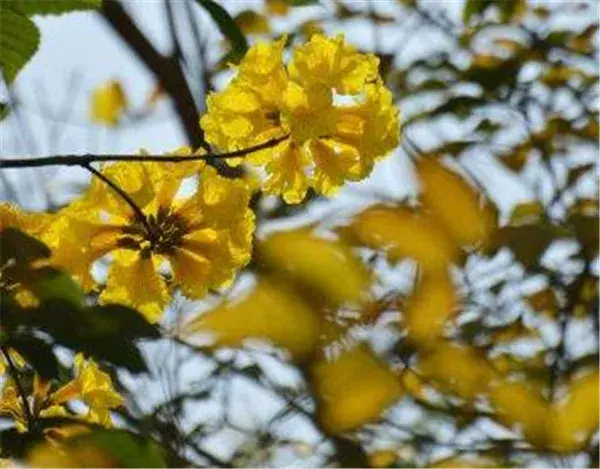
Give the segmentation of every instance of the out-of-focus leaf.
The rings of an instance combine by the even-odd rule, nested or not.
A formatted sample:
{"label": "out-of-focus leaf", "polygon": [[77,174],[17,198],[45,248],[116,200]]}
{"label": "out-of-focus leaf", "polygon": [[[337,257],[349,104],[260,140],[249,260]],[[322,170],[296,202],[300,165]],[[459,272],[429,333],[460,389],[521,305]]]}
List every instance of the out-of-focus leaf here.
{"label": "out-of-focus leaf", "polygon": [[4,102],[0,102],[0,121],[1,121],[9,115],[11,108],[8,103]]}
{"label": "out-of-focus leaf", "polygon": [[275,345],[288,349],[295,359],[302,360],[311,356],[314,352],[319,339],[321,319],[304,301],[283,285],[263,278],[257,286],[247,296],[228,301],[207,312],[192,319],[183,329],[182,335],[184,339],[195,344],[205,342],[208,334],[209,341],[205,344],[214,347],[225,346],[240,347],[246,339],[254,338],[270,341]]}
{"label": "out-of-focus leaf", "polygon": [[571,186],[577,183],[581,177],[587,174],[591,174],[589,173],[596,168],[596,163],[590,163],[570,169],[568,174],[567,181],[567,186]]}
{"label": "out-of-focus leaf", "polygon": [[23,13],[29,16],[33,15],[60,14],[75,11],[95,10],[100,8],[102,4],[102,0],[10,0],[17,4]]}
{"label": "out-of-focus leaf", "polygon": [[490,383],[489,400],[496,413],[496,419],[509,428],[519,427],[527,440],[536,447],[543,448],[547,442],[547,430],[550,411],[548,404],[540,398],[540,393],[538,389],[533,389],[533,384],[521,382],[512,382],[505,379],[499,379]]}
{"label": "out-of-focus leaf", "polygon": [[495,0],[467,0],[464,5],[463,10],[463,20],[465,24],[471,24],[473,17],[482,17],[489,8],[497,8],[500,14],[501,21],[505,23],[518,18],[523,15],[526,5],[525,0],[503,0],[499,2]]}
{"label": "out-of-focus leaf", "polygon": [[35,447],[28,453],[27,462],[29,467],[103,467],[110,468],[117,467],[130,468],[147,467],[151,468],[166,467],[161,450],[155,443],[132,433],[120,430],[108,430],[98,429],[82,436],[61,441],[60,445],[45,442]]}
{"label": "out-of-focus leaf", "polygon": [[127,107],[127,97],[121,83],[115,80],[111,80],[95,89],[92,95],[90,110],[90,117],[95,123],[111,126],[116,126],[122,117]]}
{"label": "out-of-focus leaf", "polygon": [[457,174],[445,167],[437,160],[428,158],[420,160],[417,164],[417,172],[422,188],[422,198],[426,206],[431,209],[434,217],[439,220],[460,245],[467,247],[476,247],[485,244],[496,227],[496,213],[490,204],[485,202],[482,196],[470,186]]}
{"label": "out-of-focus leaf", "polygon": [[514,209],[510,217],[509,225],[499,228],[493,235],[486,248],[486,252],[493,253],[504,246],[512,250],[516,259],[528,268],[536,264],[540,257],[554,240],[571,236],[568,230],[559,225],[554,225],[544,217],[542,206],[537,202],[521,204]]}
{"label": "out-of-focus leaf", "polygon": [[5,227],[0,233],[0,257],[3,266],[11,259],[18,264],[29,264],[34,261],[47,258],[50,256],[51,251],[45,244],[29,236],[17,229],[10,227]]}
{"label": "out-of-focus leaf", "polygon": [[571,453],[581,450],[588,442],[592,435],[598,431],[599,423],[599,374],[597,369],[591,372],[576,378],[569,382],[566,391],[565,397],[554,404],[552,424],[548,426],[551,441],[550,445],[555,451]]}
{"label": "out-of-focus leaf", "polygon": [[236,63],[243,58],[248,49],[248,44],[245,37],[236,23],[225,9],[213,0],[197,0],[198,4],[206,10],[215,22],[220,31],[230,42],[232,49],[232,54],[229,61]]}
{"label": "out-of-focus leaf", "polygon": [[2,69],[2,73],[7,84],[10,85],[18,73],[34,54],[38,48],[40,40],[40,34],[36,25],[18,8],[18,4],[14,4],[9,2],[0,2],[0,64]]}
{"label": "out-of-focus leaf", "polygon": [[367,423],[377,420],[386,409],[400,398],[403,392],[398,377],[365,346],[361,345],[352,349],[343,351],[337,356],[331,359],[322,358],[312,363],[309,370],[309,377],[311,386],[316,395],[318,419],[325,430],[332,434],[336,434],[356,429]]}
{"label": "out-of-focus leaf", "polygon": [[8,339],[3,345],[11,349],[16,351],[24,358],[27,363],[31,365],[42,378],[47,379],[58,378],[59,370],[58,362],[53,352],[52,346],[45,341],[36,337],[25,335],[17,335]]}
{"label": "out-of-focus leaf", "polygon": [[419,281],[413,293],[403,309],[403,316],[402,321],[407,333],[407,339],[421,346],[436,340],[442,335],[446,322],[457,310],[457,295],[452,281],[447,272],[436,272],[430,273],[426,272]]}
{"label": "out-of-focus leaf", "polygon": [[574,206],[570,207],[568,217],[568,223],[573,229],[577,239],[592,257],[597,255],[599,247],[599,237],[598,228],[599,224],[598,203],[597,199],[580,199]]}
{"label": "out-of-focus leaf", "polygon": [[497,460],[489,457],[477,456],[455,456],[438,460],[428,465],[429,468],[489,468],[504,467],[507,465],[502,463]]}
{"label": "out-of-focus leaf", "polygon": [[494,371],[486,359],[475,350],[461,345],[448,342],[439,342],[423,352],[418,364],[418,369],[423,377],[434,382],[441,390],[455,394],[467,400],[474,400],[477,396],[486,394],[488,384],[494,377]]}
{"label": "out-of-focus leaf", "polygon": [[45,266],[35,271],[35,280],[31,285],[31,290],[40,301],[55,299],[63,300],[75,305],[79,305],[83,304],[85,295],[81,287],[68,274],[50,266]]}
{"label": "out-of-focus leaf", "polygon": [[120,305],[108,305],[92,307],[82,307],[57,298],[41,302],[40,307],[24,309],[11,302],[3,301],[3,324],[9,337],[18,329],[20,334],[36,335],[37,331],[45,332],[53,339],[53,343],[81,352],[99,361],[105,360],[115,365],[124,367],[133,372],[141,372],[147,369],[140,352],[135,343],[136,339],[160,337],[158,330],[146,321],[142,315],[136,311]]}
{"label": "out-of-focus leaf", "polygon": [[370,278],[369,274],[363,265],[344,242],[324,239],[316,236],[306,229],[278,232],[266,238],[258,247],[260,262],[275,272],[277,276],[284,275],[293,282],[308,290],[311,298],[318,296],[327,304],[338,306],[346,303],[359,304],[368,298],[368,291],[370,284]]}
{"label": "out-of-focus leaf", "polygon": [[269,19],[263,15],[252,10],[243,10],[233,18],[237,25],[244,34],[267,34],[270,30]]}
{"label": "out-of-focus leaf", "polygon": [[461,261],[460,251],[443,227],[434,219],[407,207],[394,207],[379,205],[375,205],[354,217],[350,225],[339,230],[341,236],[352,244],[362,245],[384,251],[392,262],[405,258],[411,258],[418,262],[420,267],[426,270],[445,271],[450,264]]}

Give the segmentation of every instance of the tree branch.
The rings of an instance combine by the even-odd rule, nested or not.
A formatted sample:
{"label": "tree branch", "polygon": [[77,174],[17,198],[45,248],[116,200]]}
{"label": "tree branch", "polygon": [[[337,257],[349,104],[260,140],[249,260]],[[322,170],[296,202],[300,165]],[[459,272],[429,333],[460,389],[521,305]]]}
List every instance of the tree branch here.
{"label": "tree branch", "polygon": [[199,114],[189,87],[177,58],[166,57],[160,54],[132,20],[118,0],[104,0],[101,12],[102,16],[113,29],[129,46],[143,63],[151,70],[166,92],[172,99],[180,121],[190,145],[196,148],[201,146],[209,152],[210,148],[204,138],[204,134],[199,124]]}
{"label": "tree branch", "polygon": [[0,160],[0,168],[6,169],[11,168],[27,168],[49,166],[77,166],[86,167],[92,163],[117,161],[128,162],[169,162],[174,163],[196,161],[205,161],[209,163],[223,159],[242,157],[249,154],[275,146],[289,138],[289,135],[285,135],[248,148],[220,153],[210,153],[187,156],[175,155],[133,155],[129,154],[117,155],[99,155],[89,154],[77,155],[73,154],[69,155],[57,155],[45,157],[4,159]]}

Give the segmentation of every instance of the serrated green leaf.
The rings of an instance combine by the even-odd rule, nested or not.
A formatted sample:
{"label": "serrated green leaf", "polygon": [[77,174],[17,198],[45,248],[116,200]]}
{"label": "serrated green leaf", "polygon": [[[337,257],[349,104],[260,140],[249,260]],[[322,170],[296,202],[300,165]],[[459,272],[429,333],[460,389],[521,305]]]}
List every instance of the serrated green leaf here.
{"label": "serrated green leaf", "polygon": [[18,10],[18,6],[13,6],[4,2],[0,4],[0,64],[2,69],[2,73],[6,83],[10,85],[15,78],[17,74],[30,59],[38,49],[40,38],[40,34],[36,25],[26,16]]}
{"label": "serrated green leaf", "polygon": [[230,61],[236,63],[240,61],[248,50],[248,44],[246,39],[242,32],[233,19],[226,10],[217,3],[212,0],[196,0],[200,6],[206,10],[215,22],[220,31],[230,42],[232,49],[230,56]]}

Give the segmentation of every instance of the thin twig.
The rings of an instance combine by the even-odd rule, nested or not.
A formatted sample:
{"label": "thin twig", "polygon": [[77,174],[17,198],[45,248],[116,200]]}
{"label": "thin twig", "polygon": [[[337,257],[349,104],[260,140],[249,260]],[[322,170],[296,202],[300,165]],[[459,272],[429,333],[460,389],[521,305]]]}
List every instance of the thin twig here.
{"label": "thin twig", "polygon": [[146,217],[141,209],[130,196],[120,187],[109,178],[93,167],[89,164],[84,164],[81,166],[100,179],[119,195],[127,204],[131,207],[135,214],[137,219],[142,223],[148,232],[151,232],[151,228],[148,223]]}
{"label": "thin twig", "polygon": [[85,166],[93,163],[100,162],[128,161],[135,162],[169,162],[174,163],[196,161],[208,161],[222,159],[241,157],[257,151],[263,150],[277,145],[287,139],[290,135],[285,135],[254,146],[229,152],[200,154],[188,156],[176,155],[133,155],[129,154],[117,155],[95,155],[91,154],[75,155],[57,155],[45,157],[4,159],[0,160],[0,168],[26,168],[48,166]]}

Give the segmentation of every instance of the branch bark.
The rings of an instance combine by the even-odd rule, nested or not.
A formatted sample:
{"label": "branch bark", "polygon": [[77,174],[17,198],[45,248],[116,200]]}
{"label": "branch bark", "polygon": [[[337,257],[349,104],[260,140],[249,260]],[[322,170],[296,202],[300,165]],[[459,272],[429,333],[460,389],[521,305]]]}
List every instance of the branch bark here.
{"label": "branch bark", "polygon": [[199,124],[199,113],[177,57],[167,57],[160,54],[148,39],[140,30],[118,0],[104,0],[101,14],[108,24],[155,76],[166,92],[172,99],[179,119],[188,141],[194,148],[203,147],[208,151],[209,147],[204,138],[204,134]]}

